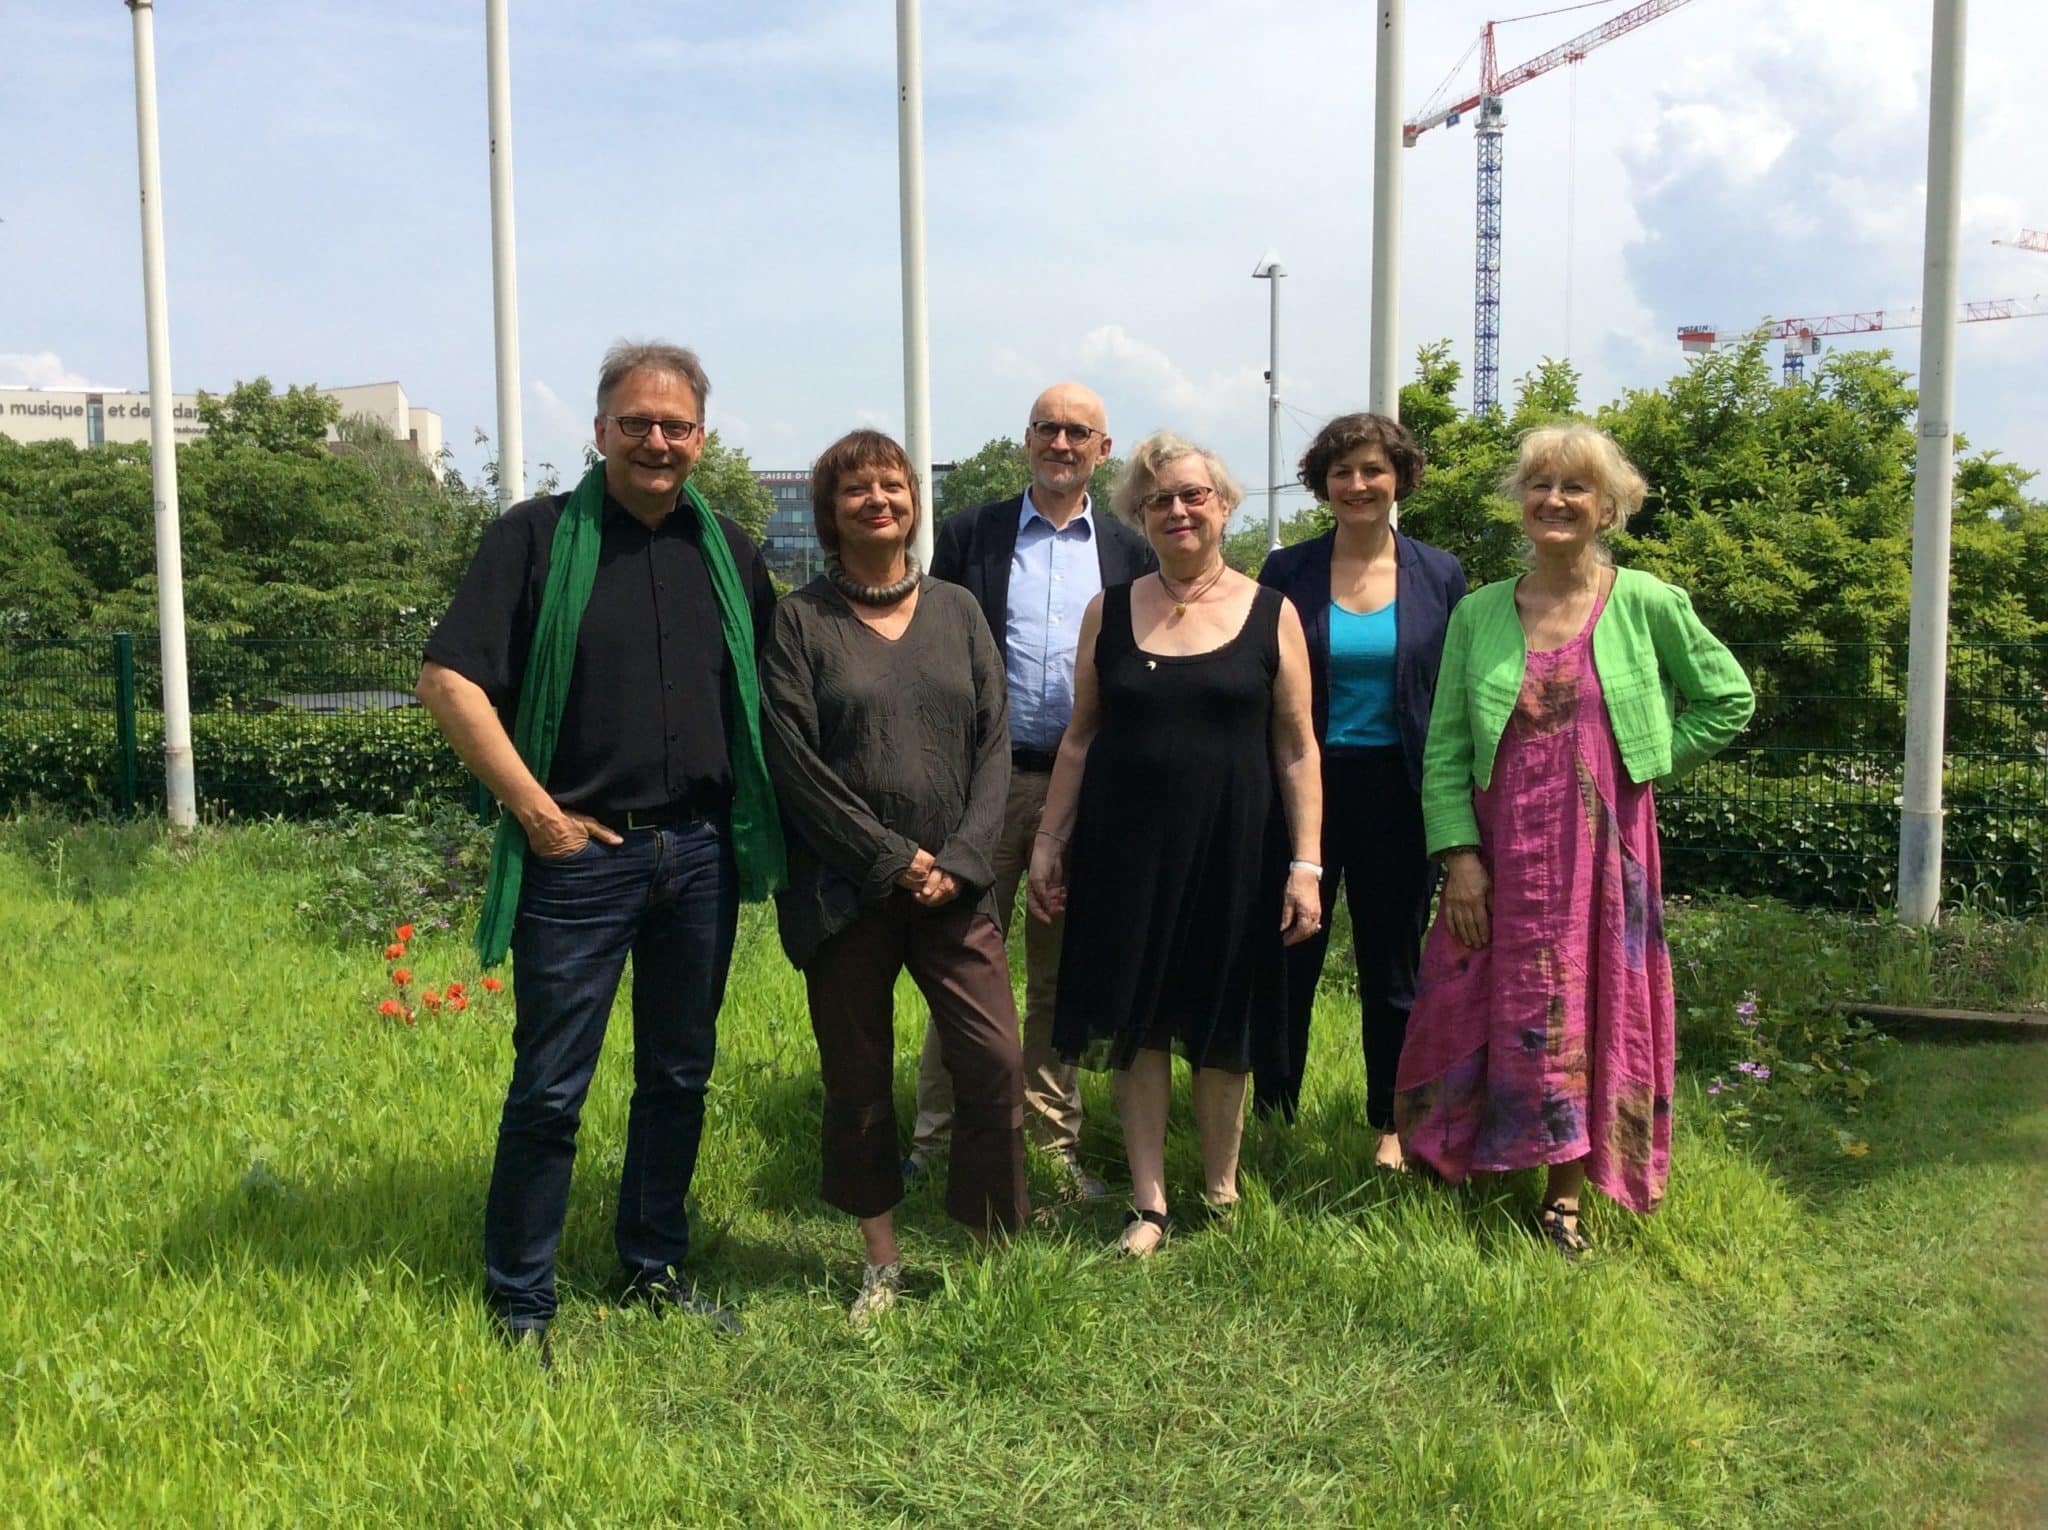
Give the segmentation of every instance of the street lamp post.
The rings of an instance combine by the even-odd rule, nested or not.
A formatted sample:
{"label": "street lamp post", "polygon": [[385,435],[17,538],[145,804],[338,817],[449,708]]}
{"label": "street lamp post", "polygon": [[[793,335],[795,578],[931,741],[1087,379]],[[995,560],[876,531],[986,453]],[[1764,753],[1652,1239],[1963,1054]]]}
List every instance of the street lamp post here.
{"label": "street lamp post", "polygon": [[1279,479],[1278,321],[1279,317],[1279,281],[1286,273],[1275,252],[1269,250],[1252,272],[1253,278],[1269,280],[1269,365],[1266,375],[1268,386],[1268,464],[1266,478],[1266,490],[1269,550],[1280,546],[1277,498]]}

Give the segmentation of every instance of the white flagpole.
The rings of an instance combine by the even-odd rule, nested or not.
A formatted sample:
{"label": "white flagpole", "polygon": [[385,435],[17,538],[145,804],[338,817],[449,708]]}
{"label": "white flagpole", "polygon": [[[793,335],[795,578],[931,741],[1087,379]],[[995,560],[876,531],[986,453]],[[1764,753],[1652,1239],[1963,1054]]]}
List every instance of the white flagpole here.
{"label": "white flagpole", "polygon": [[171,382],[153,32],[153,0],[126,0],[132,14],[146,334],[150,396],[150,429],[162,687],[167,817],[174,827],[187,830],[196,824],[196,789],[192,745],[184,613],[173,396]]}
{"label": "white flagpole", "polygon": [[487,102],[490,147],[490,180],[498,438],[499,503],[501,512],[525,497],[518,322],[507,0],[486,0]]}
{"label": "white flagpole", "polygon": [[1937,919],[1942,878],[1945,705],[1952,507],[1954,364],[1957,320],[1966,0],[1934,0],[1930,78],[1930,115],[1925,222],[1918,437],[1912,553],[1905,761],[1900,838],[1898,912],[1902,922],[1926,926]]}
{"label": "white flagpole", "polygon": [[921,565],[930,567],[935,513],[931,485],[932,461],[924,184],[920,21],[918,0],[897,0],[899,175],[905,391],[905,447],[918,482],[923,511],[917,525],[914,552]]}
{"label": "white flagpole", "polygon": [[1404,0],[1381,0],[1376,61],[1370,356],[1368,406],[1372,412],[1391,419],[1399,419],[1398,317],[1402,179],[1401,155]]}

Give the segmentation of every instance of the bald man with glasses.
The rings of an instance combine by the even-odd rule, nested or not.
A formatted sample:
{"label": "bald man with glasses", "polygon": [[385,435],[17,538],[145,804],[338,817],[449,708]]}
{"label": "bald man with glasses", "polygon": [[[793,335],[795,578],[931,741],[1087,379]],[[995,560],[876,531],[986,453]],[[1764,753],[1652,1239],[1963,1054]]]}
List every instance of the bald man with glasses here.
{"label": "bald man with glasses", "polygon": [[[1112,448],[1102,399],[1079,383],[1061,383],[1040,394],[1027,417],[1024,447],[1032,481],[1022,494],[955,515],[938,527],[931,575],[966,587],[976,598],[1002,651],[1009,693],[1012,771],[1003,831],[994,856],[998,903],[1006,920],[1014,919],[1015,894],[1027,870],[1057,750],[1072,710],[1074,661],[1082,614],[1095,593],[1152,571],[1157,560],[1142,536],[1090,502],[1089,479]],[[1026,992],[1022,1021],[1027,1136],[1059,1161],[1078,1196],[1105,1197],[1108,1187],[1079,1160],[1081,1108],[1074,1068],[1061,1062],[1051,1047],[1052,1012],[1059,967],[1061,925],[1025,916]],[[928,1034],[920,1065],[917,1120],[905,1176],[924,1174],[946,1150],[952,1117],[952,1090],[934,1037]]]}

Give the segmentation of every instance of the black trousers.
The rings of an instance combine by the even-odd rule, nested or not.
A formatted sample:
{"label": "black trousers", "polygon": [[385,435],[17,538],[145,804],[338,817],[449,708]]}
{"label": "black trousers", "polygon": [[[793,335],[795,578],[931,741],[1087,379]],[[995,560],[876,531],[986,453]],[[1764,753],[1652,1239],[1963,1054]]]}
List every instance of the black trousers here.
{"label": "black trousers", "polygon": [[1294,1119],[1301,1095],[1316,989],[1328,948],[1328,924],[1341,883],[1350,914],[1359,991],[1368,1122],[1379,1131],[1392,1130],[1394,1082],[1414,994],[1420,949],[1438,869],[1426,854],[1419,798],[1409,779],[1400,746],[1381,749],[1326,751],[1323,756],[1323,876],[1321,891],[1325,929],[1289,949],[1287,978],[1290,1073],[1282,1077],[1262,1069],[1253,1076],[1256,1109]]}

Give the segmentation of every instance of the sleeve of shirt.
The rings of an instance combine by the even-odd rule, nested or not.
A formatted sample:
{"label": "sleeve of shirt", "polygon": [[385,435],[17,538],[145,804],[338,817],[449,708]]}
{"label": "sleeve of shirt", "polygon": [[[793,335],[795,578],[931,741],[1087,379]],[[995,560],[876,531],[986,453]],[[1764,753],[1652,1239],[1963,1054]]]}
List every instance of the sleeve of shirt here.
{"label": "sleeve of shirt", "polygon": [[935,865],[977,892],[994,884],[993,855],[1002,832],[1011,773],[1007,694],[1003,660],[978,605],[968,599],[960,602],[969,631],[976,699],[975,756],[967,803],[958,826],[935,855]]}
{"label": "sleeve of shirt", "polygon": [[751,594],[754,622],[755,649],[757,658],[764,653],[772,631],[777,600],[771,573],[757,547],[753,553],[750,575]]}
{"label": "sleeve of shirt", "polygon": [[1739,733],[1754,712],[1754,693],[1734,654],[1697,618],[1687,592],[1667,584],[1651,607],[1651,632],[1660,668],[1687,702],[1672,723],[1672,770],[1667,782],[1715,754]]}
{"label": "sleeve of shirt", "polygon": [[523,516],[507,515],[490,523],[452,601],[425,646],[424,657],[457,673],[481,688],[494,706],[502,710],[512,704],[531,639],[531,614],[527,609],[527,586],[531,547],[531,523]]}
{"label": "sleeve of shirt", "polygon": [[906,837],[887,828],[846,784],[823,756],[816,693],[817,675],[804,628],[802,607],[792,600],[777,608],[763,659],[764,752],[785,819],[823,863],[859,886],[863,903],[878,902],[888,894],[900,874],[908,868],[918,848]]}

